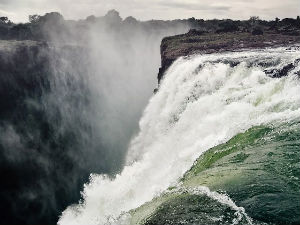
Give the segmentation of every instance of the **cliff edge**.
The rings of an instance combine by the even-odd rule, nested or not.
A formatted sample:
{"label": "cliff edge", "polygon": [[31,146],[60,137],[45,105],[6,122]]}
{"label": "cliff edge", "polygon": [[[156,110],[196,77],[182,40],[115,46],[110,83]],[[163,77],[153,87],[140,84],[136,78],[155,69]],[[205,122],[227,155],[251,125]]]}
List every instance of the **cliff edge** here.
{"label": "cliff edge", "polygon": [[176,59],[183,56],[187,56],[195,54],[204,54],[217,53],[227,51],[240,51],[248,49],[285,46],[300,44],[300,30],[292,33],[290,32],[283,32],[279,33],[275,31],[270,31],[262,33],[248,32],[239,32],[213,33],[203,32],[192,29],[188,33],[164,38],[161,43],[160,49],[161,53],[161,67],[158,74],[158,84],[163,77],[165,72]]}

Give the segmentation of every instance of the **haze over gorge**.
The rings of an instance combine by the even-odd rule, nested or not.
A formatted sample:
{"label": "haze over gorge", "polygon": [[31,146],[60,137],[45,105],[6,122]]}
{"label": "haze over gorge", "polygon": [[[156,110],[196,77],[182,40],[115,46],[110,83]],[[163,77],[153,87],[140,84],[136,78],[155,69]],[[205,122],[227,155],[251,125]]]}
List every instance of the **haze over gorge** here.
{"label": "haze over gorge", "polygon": [[110,10],[103,16],[89,16],[85,19],[73,20],[66,19],[59,12],[52,12],[41,15],[34,14],[29,16],[29,22],[13,23],[0,7],[0,200],[0,224],[42,224],[77,225],[135,224],[154,225],[201,224],[205,225],[242,224],[272,225],[277,224],[300,224],[300,151],[300,17],[296,16],[264,20],[255,15],[243,20],[219,19],[197,19],[198,15],[186,19],[142,21],[130,16],[123,19],[117,10]]}

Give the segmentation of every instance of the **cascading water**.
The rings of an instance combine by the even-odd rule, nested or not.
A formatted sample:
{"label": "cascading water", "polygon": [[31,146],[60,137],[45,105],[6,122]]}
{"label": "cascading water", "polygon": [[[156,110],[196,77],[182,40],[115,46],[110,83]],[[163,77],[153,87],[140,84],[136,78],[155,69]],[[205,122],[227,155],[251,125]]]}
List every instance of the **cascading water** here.
{"label": "cascading water", "polygon": [[[58,223],[62,225],[88,224],[123,224],[134,223],[131,219],[133,210],[154,199],[162,198],[168,188],[174,186],[182,190],[180,179],[191,167],[197,158],[211,148],[226,142],[237,135],[257,126],[272,125],[299,121],[300,115],[300,88],[299,73],[300,69],[299,60],[299,48],[278,48],[272,49],[196,56],[178,59],[168,70],[158,92],[151,99],[140,122],[140,132],[132,141],[128,151],[127,166],[113,179],[103,175],[91,174],[90,183],[86,184],[82,196],[82,201],[77,205],[71,206],[64,211]],[[224,200],[224,195],[199,187],[196,189],[188,189],[184,191],[197,195],[199,188],[201,193],[213,199],[220,199],[220,204],[228,204],[234,210],[241,213],[229,223],[236,224],[243,220],[245,224],[252,224],[251,220],[244,211],[233,202],[229,197]],[[278,71],[288,64],[294,64],[294,68],[287,71],[287,76],[279,78],[272,78],[270,73]],[[154,203],[149,211],[154,210],[156,206]]]}

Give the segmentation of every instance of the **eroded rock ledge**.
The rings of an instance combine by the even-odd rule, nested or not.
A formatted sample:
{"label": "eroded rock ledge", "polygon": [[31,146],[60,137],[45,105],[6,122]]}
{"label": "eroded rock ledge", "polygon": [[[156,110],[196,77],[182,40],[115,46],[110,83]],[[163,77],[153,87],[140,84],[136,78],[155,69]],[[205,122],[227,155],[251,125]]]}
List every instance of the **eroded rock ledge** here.
{"label": "eroded rock ledge", "polygon": [[165,72],[176,59],[182,56],[187,56],[195,54],[205,54],[222,52],[227,51],[239,51],[247,49],[273,47],[286,46],[296,44],[300,44],[300,35],[293,35],[286,33],[267,32],[262,35],[254,35],[248,32],[213,33],[205,33],[195,30],[190,30],[188,33],[164,38],[161,43],[161,67],[158,74],[158,82],[160,82],[163,77]]}

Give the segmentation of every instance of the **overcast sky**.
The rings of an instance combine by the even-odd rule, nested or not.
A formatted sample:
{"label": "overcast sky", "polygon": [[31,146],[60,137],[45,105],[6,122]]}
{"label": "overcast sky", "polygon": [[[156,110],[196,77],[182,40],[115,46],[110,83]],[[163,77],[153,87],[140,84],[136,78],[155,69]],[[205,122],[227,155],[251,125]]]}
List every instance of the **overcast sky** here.
{"label": "overcast sky", "polygon": [[121,17],[133,16],[139,20],[160,19],[164,19],[187,18],[191,17],[207,19],[220,18],[247,19],[251,16],[258,16],[264,19],[273,19],[276,17],[282,18],[289,17],[295,17],[300,14],[300,0],[0,0],[0,16],[6,16],[15,22],[24,22],[28,21],[28,15],[35,14],[43,15],[47,12],[56,11],[61,13],[67,19],[83,19],[90,15],[101,16],[111,9],[115,9],[120,12]]}

